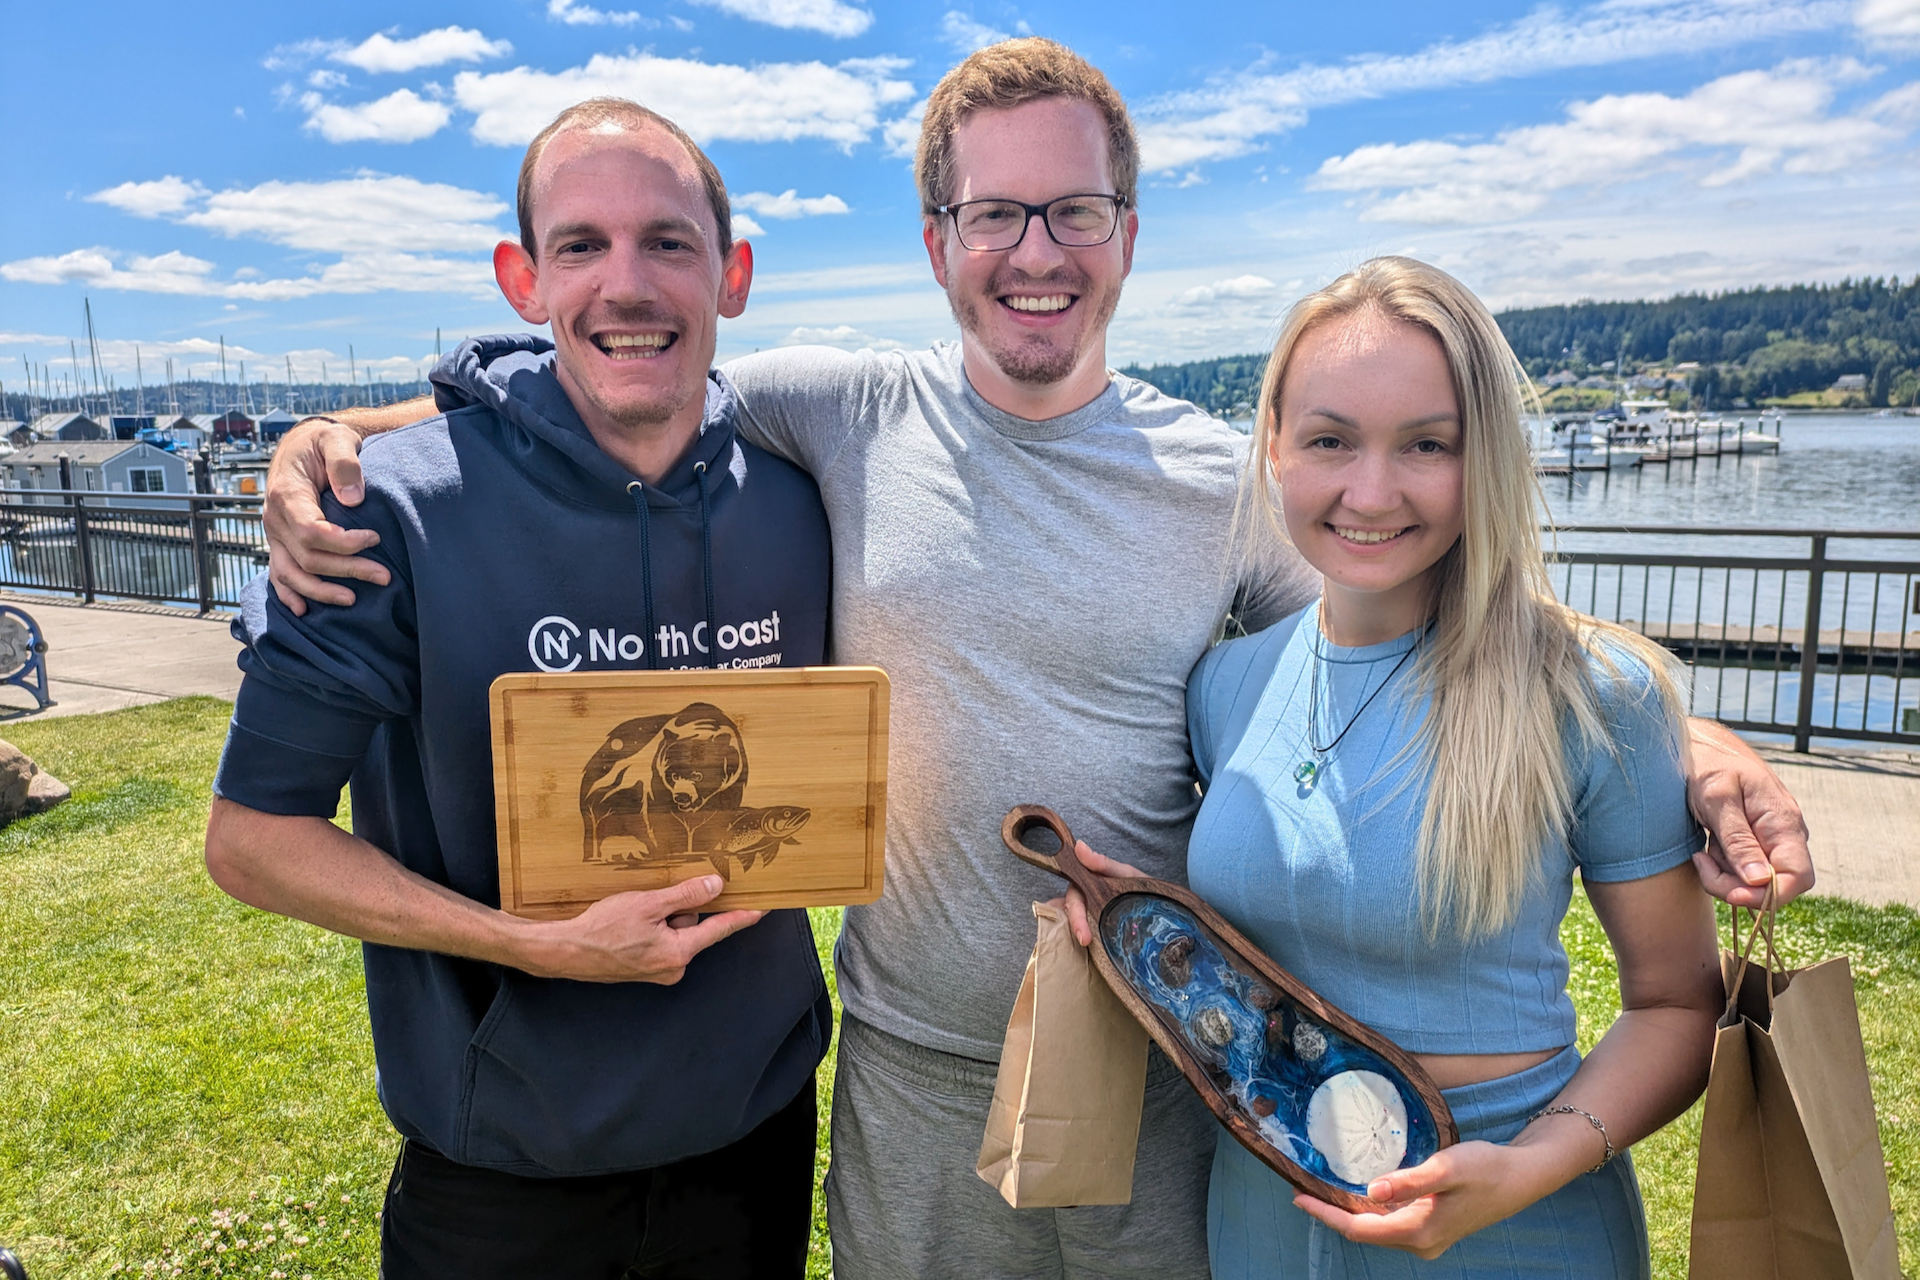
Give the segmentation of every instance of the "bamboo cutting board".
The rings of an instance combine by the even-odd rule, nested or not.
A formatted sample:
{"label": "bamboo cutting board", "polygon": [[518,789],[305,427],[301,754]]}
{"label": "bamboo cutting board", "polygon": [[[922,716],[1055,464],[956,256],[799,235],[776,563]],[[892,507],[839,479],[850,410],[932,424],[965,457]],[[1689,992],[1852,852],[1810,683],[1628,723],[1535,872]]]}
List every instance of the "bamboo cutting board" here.
{"label": "bamboo cutting board", "polygon": [[571,918],[599,899],[627,890],[654,889],[718,871],[727,887],[704,911],[864,904],[880,896],[883,872],[889,691],[886,673],[874,667],[502,675],[490,687],[501,909],[526,918]]}

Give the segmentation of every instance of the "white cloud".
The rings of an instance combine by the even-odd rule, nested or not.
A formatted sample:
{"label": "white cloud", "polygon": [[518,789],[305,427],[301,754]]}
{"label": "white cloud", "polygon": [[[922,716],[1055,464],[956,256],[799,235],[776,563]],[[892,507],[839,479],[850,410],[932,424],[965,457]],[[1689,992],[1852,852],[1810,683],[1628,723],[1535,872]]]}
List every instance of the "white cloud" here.
{"label": "white cloud", "polygon": [[1861,0],[1855,12],[1855,21],[1863,35],[1875,41],[1899,47],[1920,47],[1920,0]]}
{"label": "white cloud", "polygon": [[117,260],[122,256],[104,248],[78,249],[62,255],[26,258],[0,265],[0,277],[17,283],[44,284],[80,283],[96,287],[171,294],[212,292],[210,277],[216,264],[175,251],[154,257],[129,257],[123,267]]}
{"label": "white cloud", "polygon": [[732,235],[737,238],[765,235],[764,227],[747,214],[735,212],[731,216],[730,225]]}
{"label": "white cloud", "polygon": [[819,138],[848,149],[868,139],[880,125],[880,109],[912,97],[912,85],[893,76],[906,62],[889,58],[847,60],[834,67],[819,62],[763,64],[751,67],[640,54],[596,55],[583,66],[551,73],[524,66],[494,73],[460,72],[452,89],[458,105],[476,116],[471,130],[477,141],[504,146],[522,146],[564,108],[591,96],[608,95],[631,98],[665,114],[698,140],[777,141]]}
{"label": "white cloud", "polygon": [[314,89],[326,91],[344,87],[350,82],[344,73],[325,68],[313,70],[307,77],[307,84]]}
{"label": "white cloud", "polygon": [[1826,173],[1859,166],[1899,139],[1903,130],[1879,117],[1899,118],[1908,111],[1911,85],[1854,115],[1829,113],[1837,86],[1867,74],[1857,63],[1796,61],[1765,71],[1749,71],[1721,77],[1680,98],[1658,93],[1612,95],[1570,106],[1566,121],[1509,130],[1482,144],[1434,140],[1364,146],[1325,161],[1309,183],[1318,188],[1363,193],[1363,219],[1426,223],[1487,223],[1521,217],[1543,207],[1558,191],[1602,187],[1659,173],[1688,174],[1703,188],[1723,187],[1771,173]]}
{"label": "white cloud", "polygon": [[129,255],[97,247],[0,263],[0,277],[20,283],[55,284],[82,283],[99,288],[270,301],[326,294],[357,294],[392,291],[492,296],[492,274],[485,254],[503,235],[497,221],[509,208],[498,198],[476,191],[399,176],[364,172],[352,178],[320,182],[274,182],[216,192],[173,176],[146,183],[126,183],[88,197],[142,217],[157,217],[224,236],[263,241],[299,251],[332,256],[332,261],[314,262],[302,276],[260,279],[258,271],[244,267],[222,280],[212,262],[176,251],[156,256]]}
{"label": "white cloud", "polygon": [[510,207],[493,195],[445,184],[422,182],[411,177],[363,172],[352,178],[317,182],[267,182],[251,188],[235,188],[210,195],[203,209],[183,216],[177,221],[227,236],[259,239],[297,249],[347,254],[385,250],[408,252],[488,252],[504,235],[495,222]]}
{"label": "white cloud", "polygon": [[643,20],[642,15],[634,11],[605,11],[575,0],[548,0],[547,11],[549,18],[570,25],[610,25],[625,26],[637,24],[653,27],[659,24],[650,20]]}
{"label": "white cloud", "polygon": [[922,129],[923,118],[929,99],[923,98],[918,101],[902,116],[886,123],[882,131],[882,139],[889,155],[898,158],[912,158],[915,154]]}
{"label": "white cloud", "polygon": [[1205,89],[1173,94],[1141,105],[1143,166],[1152,173],[1248,154],[1260,148],[1262,139],[1303,125],[1311,108],[1451,86],[1530,76],[1561,69],[1641,61],[1664,52],[1692,54],[1761,39],[1832,28],[1849,22],[1851,10],[1845,0],[1604,0],[1571,16],[1551,7],[1464,41],[1443,41],[1409,55],[1366,55],[1338,65],[1309,64],[1280,73],[1253,71],[1222,77]]}
{"label": "white cloud", "polygon": [[160,179],[147,182],[126,182],[112,188],[100,191],[86,197],[87,201],[105,204],[135,216],[151,218],[181,212],[206,194],[206,189],[196,182],[188,182],[176,176],[168,175]]}
{"label": "white cloud", "polygon": [[747,192],[732,196],[732,203],[766,217],[785,220],[811,216],[842,214],[850,212],[849,206],[840,197],[830,194],[814,197],[798,197],[796,189],[791,188],[777,195],[763,192]]}
{"label": "white cloud", "polygon": [[512,53],[512,44],[505,40],[489,40],[481,31],[448,25],[410,38],[396,40],[386,33],[376,33],[354,47],[338,49],[328,54],[329,60],[354,67],[369,73],[402,73],[452,62],[475,63]]}
{"label": "white cloud", "polygon": [[807,345],[824,345],[849,350],[871,349],[877,351],[904,350],[905,343],[876,336],[845,324],[832,327],[796,327],[778,341],[780,346]]}
{"label": "white cloud", "polygon": [[81,284],[89,287],[164,294],[279,301],[329,294],[361,294],[388,291],[461,294],[480,297],[491,296],[493,283],[490,265],[484,262],[382,251],[346,257],[306,276],[274,279],[216,279],[214,263],[176,251],[156,256],[127,255],[97,246],[57,256],[33,257],[0,264],[0,277],[18,283],[50,285]]}
{"label": "white cloud", "polygon": [[695,3],[718,9],[733,16],[786,29],[807,29],[840,38],[856,36],[866,31],[873,22],[872,13],[837,0],[694,0]]}
{"label": "white cloud", "polygon": [[1258,275],[1244,274],[1238,276],[1186,289],[1174,297],[1171,305],[1182,310],[1203,310],[1226,304],[1242,304],[1250,301],[1269,305],[1278,288],[1274,281]]}
{"label": "white cloud", "polygon": [[1011,38],[1010,33],[998,30],[974,19],[971,15],[950,9],[944,14],[941,24],[941,37],[952,47],[963,56],[976,50]]}
{"label": "white cloud", "polygon": [[316,92],[302,96],[301,105],[308,113],[305,128],[334,143],[369,141],[392,143],[409,143],[431,136],[445,126],[452,116],[451,108],[443,103],[423,99],[411,89],[401,89],[380,99],[351,106],[343,106],[327,102]]}

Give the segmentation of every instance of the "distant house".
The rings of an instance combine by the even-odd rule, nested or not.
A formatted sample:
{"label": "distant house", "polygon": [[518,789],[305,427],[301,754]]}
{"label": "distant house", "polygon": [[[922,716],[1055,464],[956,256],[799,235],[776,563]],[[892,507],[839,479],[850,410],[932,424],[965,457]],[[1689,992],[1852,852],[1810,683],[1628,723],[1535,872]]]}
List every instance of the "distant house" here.
{"label": "distant house", "polygon": [[[0,481],[9,494],[62,489],[60,458],[67,457],[74,491],[129,496],[108,498],[109,506],[160,506],[166,503],[138,498],[131,495],[186,494],[192,491],[188,460],[140,441],[105,441],[101,442],[41,442],[24,447],[0,459]],[[58,504],[58,498],[24,499]]]}
{"label": "distant house", "polygon": [[14,447],[22,447],[33,442],[37,439],[31,427],[22,423],[15,422],[11,424],[5,432],[5,438],[8,444]]}
{"label": "distant house", "polygon": [[216,443],[237,439],[254,439],[256,420],[240,410],[234,409],[211,418],[211,436]]}
{"label": "distant house", "polygon": [[275,408],[268,411],[257,422],[259,437],[262,442],[276,441],[300,421],[296,416],[284,409]]}
{"label": "distant house", "polygon": [[0,440],[4,440],[9,444],[15,443],[13,439],[16,432],[24,432],[25,424],[16,420],[6,419],[0,419]]}
{"label": "distant house", "polygon": [[108,429],[85,415],[77,413],[55,413],[43,415],[32,424],[33,433],[42,440],[75,441],[87,441],[104,440],[111,437]]}
{"label": "distant house", "polygon": [[1863,374],[1848,374],[1839,376],[1831,387],[1831,391],[1844,393],[1851,392],[1864,394],[1867,389],[1867,377]]}
{"label": "distant house", "polygon": [[1550,389],[1577,385],[1578,379],[1570,370],[1564,369],[1547,375],[1542,384]]}
{"label": "distant house", "polygon": [[1583,388],[1598,389],[1606,389],[1612,385],[1612,380],[1600,375],[1590,375],[1579,380],[1577,385]]}

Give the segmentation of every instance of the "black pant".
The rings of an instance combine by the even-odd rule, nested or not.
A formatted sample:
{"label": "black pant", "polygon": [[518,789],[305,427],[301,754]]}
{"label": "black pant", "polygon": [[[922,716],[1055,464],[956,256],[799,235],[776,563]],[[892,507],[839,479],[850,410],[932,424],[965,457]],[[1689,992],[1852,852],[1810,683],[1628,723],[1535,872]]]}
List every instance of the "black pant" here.
{"label": "black pant", "polygon": [[722,1149],[664,1166],[629,1173],[570,1178],[534,1178],[462,1165],[415,1141],[404,1141],[388,1187],[381,1226],[382,1280],[750,1280],[803,1277],[810,1229],[817,1117],[814,1082],[810,1079],[793,1101],[738,1141]]}

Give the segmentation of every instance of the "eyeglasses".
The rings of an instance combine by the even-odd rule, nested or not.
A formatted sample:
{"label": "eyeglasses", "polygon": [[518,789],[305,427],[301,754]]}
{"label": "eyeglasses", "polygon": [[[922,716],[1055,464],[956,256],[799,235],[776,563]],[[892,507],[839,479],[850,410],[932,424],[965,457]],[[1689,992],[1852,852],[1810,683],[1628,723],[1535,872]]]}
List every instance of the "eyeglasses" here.
{"label": "eyeglasses", "polygon": [[1120,196],[1101,194],[1074,194],[1036,205],[1005,199],[978,199],[940,206],[935,212],[952,218],[962,246],[973,251],[1009,251],[1023,240],[1031,220],[1039,216],[1055,244],[1073,248],[1093,247],[1108,243],[1117,229],[1119,212],[1125,201]]}

